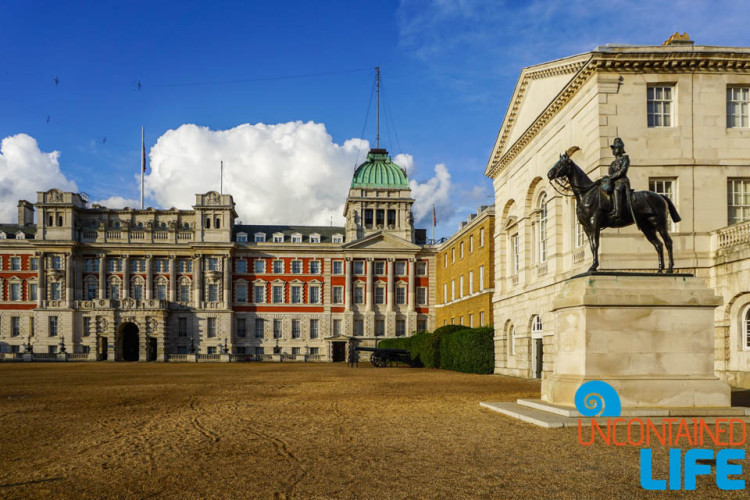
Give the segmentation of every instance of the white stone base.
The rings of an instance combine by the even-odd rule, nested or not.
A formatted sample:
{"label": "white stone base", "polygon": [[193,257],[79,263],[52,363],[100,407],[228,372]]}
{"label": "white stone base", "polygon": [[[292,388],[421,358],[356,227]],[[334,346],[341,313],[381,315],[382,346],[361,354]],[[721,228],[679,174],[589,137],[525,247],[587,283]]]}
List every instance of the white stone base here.
{"label": "white stone base", "polygon": [[556,355],[554,373],[542,382],[542,400],[559,405],[574,406],[574,396],[579,386],[589,380],[606,381],[617,391],[623,408],[656,407],[673,407],[730,408],[730,386],[714,376],[714,347],[713,310],[722,300],[698,278],[686,276],[652,275],[633,275],[609,273],[585,275],[568,280],[554,303],[556,327]]}

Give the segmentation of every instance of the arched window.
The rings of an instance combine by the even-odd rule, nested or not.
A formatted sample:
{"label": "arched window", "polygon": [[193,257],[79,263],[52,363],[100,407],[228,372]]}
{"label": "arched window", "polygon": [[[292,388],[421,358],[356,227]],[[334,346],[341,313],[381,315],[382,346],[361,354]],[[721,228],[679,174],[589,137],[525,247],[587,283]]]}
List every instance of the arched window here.
{"label": "arched window", "polygon": [[539,198],[538,208],[539,212],[538,233],[539,250],[538,255],[538,259],[539,263],[546,262],[548,257],[549,230],[548,225],[548,205],[546,192],[542,194]]}
{"label": "arched window", "polygon": [[745,349],[750,350],[750,305],[746,307],[741,323],[741,328]]}
{"label": "arched window", "polygon": [[515,355],[515,348],[516,334],[514,325],[509,322],[507,331],[508,333],[508,341],[509,345],[508,347],[509,355]]}
{"label": "arched window", "polygon": [[540,315],[535,315],[532,319],[531,327],[532,337],[541,337],[542,331],[542,323]]}
{"label": "arched window", "polygon": [[579,221],[577,215],[577,208],[578,202],[574,198],[572,204],[573,211],[572,215],[573,221],[573,234],[574,248],[579,248],[583,246],[585,242],[585,233],[582,226]]}

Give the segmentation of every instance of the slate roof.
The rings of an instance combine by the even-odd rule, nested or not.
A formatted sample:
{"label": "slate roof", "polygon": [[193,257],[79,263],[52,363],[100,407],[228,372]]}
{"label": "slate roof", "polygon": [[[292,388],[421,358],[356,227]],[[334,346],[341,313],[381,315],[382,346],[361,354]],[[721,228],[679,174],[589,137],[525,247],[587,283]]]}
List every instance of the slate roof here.
{"label": "slate roof", "polygon": [[291,242],[291,234],[296,233],[301,234],[303,243],[308,243],[310,234],[320,234],[320,243],[332,243],[332,235],[339,234],[345,236],[345,228],[336,226],[308,226],[286,225],[235,225],[233,238],[236,242],[236,234],[240,232],[247,233],[249,242],[253,242],[255,233],[265,233],[267,242],[271,241],[274,233],[284,233],[284,242]]}

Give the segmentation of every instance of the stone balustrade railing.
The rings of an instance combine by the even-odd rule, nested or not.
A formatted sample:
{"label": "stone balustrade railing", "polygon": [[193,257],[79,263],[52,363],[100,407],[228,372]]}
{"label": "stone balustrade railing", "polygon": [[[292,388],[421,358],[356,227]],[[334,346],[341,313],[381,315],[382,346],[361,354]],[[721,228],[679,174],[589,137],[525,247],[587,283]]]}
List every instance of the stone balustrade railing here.
{"label": "stone balustrade railing", "polygon": [[81,241],[89,243],[92,242],[135,242],[139,243],[152,242],[187,243],[192,242],[194,238],[193,231],[189,230],[177,231],[147,231],[139,228],[139,229],[129,231],[124,229],[116,230],[97,231],[93,230],[84,230],[81,234]]}
{"label": "stone balustrade railing", "polygon": [[712,233],[712,248],[717,249],[722,249],[750,242],[750,221],[732,225],[718,230]]}

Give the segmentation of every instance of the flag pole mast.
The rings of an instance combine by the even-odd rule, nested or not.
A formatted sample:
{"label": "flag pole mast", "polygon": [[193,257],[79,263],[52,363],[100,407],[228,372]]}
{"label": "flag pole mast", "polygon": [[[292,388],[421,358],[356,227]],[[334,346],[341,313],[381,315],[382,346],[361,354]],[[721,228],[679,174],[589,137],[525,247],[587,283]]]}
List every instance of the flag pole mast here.
{"label": "flag pole mast", "polygon": [[220,163],[220,194],[224,195],[223,194],[223,159]]}
{"label": "flag pole mast", "polygon": [[376,148],[379,148],[379,111],[380,89],[380,70],[379,66],[376,66]]}
{"label": "flag pole mast", "polygon": [[142,147],[141,170],[141,179],[140,200],[141,210],[145,209],[144,208],[144,183],[145,161],[145,151],[144,132],[144,128],[142,125]]}

